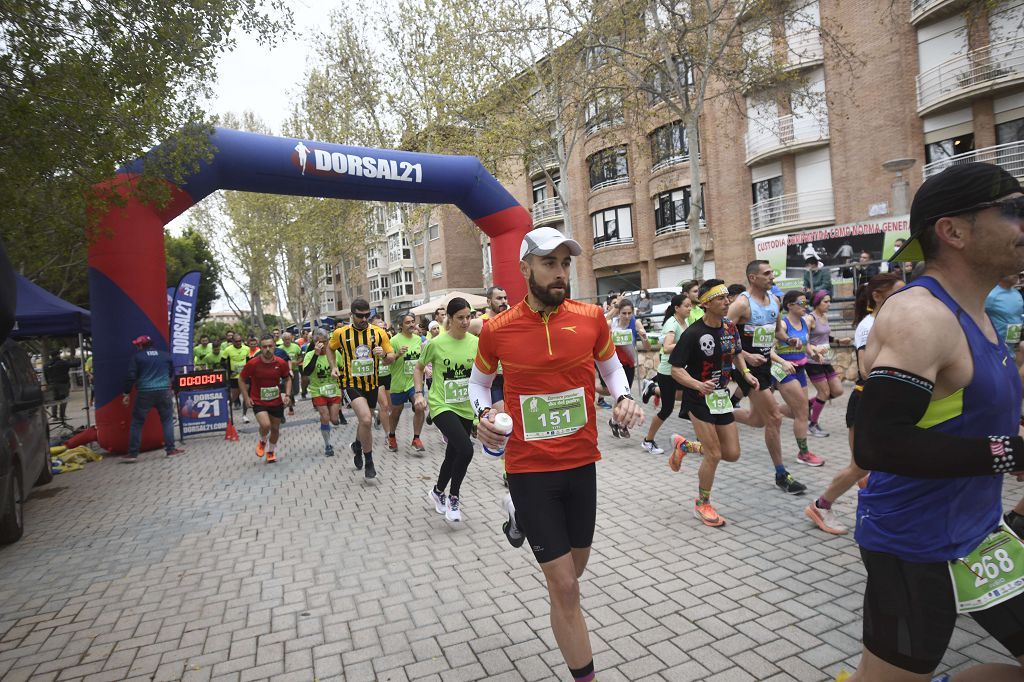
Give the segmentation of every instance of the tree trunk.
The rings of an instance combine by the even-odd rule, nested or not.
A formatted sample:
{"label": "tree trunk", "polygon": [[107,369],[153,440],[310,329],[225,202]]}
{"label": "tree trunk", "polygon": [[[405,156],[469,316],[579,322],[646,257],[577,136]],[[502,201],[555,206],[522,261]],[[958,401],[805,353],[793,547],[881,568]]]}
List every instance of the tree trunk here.
{"label": "tree trunk", "polygon": [[[267,327],[263,315],[261,294],[258,286],[251,286],[250,291],[251,313],[253,321],[259,329],[261,333],[267,332]],[[250,282],[253,280],[250,277]]]}
{"label": "tree trunk", "polygon": [[701,187],[702,179],[700,164],[700,135],[697,115],[684,119],[689,142],[689,165],[691,182],[690,189],[690,209],[688,217],[688,231],[690,238],[690,254],[693,271],[693,279],[703,280],[704,258],[704,252],[700,230],[700,217],[703,211],[703,196]]}

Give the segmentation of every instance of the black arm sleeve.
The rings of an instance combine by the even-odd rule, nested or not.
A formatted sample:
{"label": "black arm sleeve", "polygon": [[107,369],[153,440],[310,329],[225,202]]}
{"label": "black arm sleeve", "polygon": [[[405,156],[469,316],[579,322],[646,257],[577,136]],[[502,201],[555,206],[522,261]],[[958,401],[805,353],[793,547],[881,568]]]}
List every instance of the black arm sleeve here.
{"label": "black arm sleeve", "polygon": [[308,356],[304,361],[301,371],[303,375],[307,376],[311,376],[316,367],[317,361],[317,356],[314,352],[313,354]]}
{"label": "black arm sleeve", "polygon": [[873,369],[865,383],[855,422],[854,457],[856,464],[863,469],[929,479],[981,476],[1024,470],[1024,440],[1018,435],[965,438],[918,427],[917,423],[925,414],[932,395],[932,383],[916,375],[888,367],[880,367]]}

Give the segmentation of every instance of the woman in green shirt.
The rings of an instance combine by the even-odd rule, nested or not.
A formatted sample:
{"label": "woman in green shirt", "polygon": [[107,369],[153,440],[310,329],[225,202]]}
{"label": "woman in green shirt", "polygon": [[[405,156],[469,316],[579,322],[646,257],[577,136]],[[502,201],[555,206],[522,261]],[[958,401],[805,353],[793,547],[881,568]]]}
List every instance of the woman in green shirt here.
{"label": "woman in green shirt", "polygon": [[[303,375],[309,378],[308,391],[312,398],[312,403],[319,413],[321,434],[325,445],[324,455],[329,457],[335,455],[331,439],[332,425],[337,426],[341,424],[340,412],[342,400],[339,382],[332,375],[327,353],[330,352],[327,331],[319,328],[315,333],[313,341],[313,349],[306,352],[303,358],[301,371]],[[342,366],[342,359],[339,351],[335,350],[336,366]]]}
{"label": "woman in green shirt", "polygon": [[[469,379],[477,351],[478,337],[468,333],[472,310],[464,298],[456,297],[449,301],[446,311],[450,326],[447,332],[434,338],[423,349],[414,370],[414,407],[421,412],[428,404],[433,422],[447,439],[445,457],[440,469],[437,482],[428,495],[437,512],[453,522],[461,521],[460,487],[474,453],[470,435],[474,425],[475,417],[469,398]],[[430,363],[433,367],[433,378],[428,398],[424,389],[424,369]]]}
{"label": "woman in green shirt", "polygon": [[[665,318],[662,325],[661,353],[655,381],[661,400],[661,408],[657,415],[653,417],[647,434],[642,444],[643,449],[655,455],[661,455],[665,451],[655,443],[654,439],[660,428],[672,413],[675,405],[675,396],[680,387],[671,376],[671,366],[667,360],[688,324],[687,320],[692,311],[692,302],[686,294],[677,294],[671,300],[665,312]],[[643,396],[645,404],[650,398],[646,390]]]}

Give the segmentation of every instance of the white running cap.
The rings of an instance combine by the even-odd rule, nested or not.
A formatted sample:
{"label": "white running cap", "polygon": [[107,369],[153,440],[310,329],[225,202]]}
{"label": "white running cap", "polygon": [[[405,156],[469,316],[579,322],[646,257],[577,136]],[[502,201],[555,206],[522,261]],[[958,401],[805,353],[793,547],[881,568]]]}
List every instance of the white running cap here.
{"label": "white running cap", "polygon": [[520,250],[520,260],[524,259],[530,255],[548,255],[563,243],[567,245],[572,256],[579,256],[583,250],[579,243],[572,239],[568,238],[558,230],[552,227],[541,227],[528,232],[524,237]]}

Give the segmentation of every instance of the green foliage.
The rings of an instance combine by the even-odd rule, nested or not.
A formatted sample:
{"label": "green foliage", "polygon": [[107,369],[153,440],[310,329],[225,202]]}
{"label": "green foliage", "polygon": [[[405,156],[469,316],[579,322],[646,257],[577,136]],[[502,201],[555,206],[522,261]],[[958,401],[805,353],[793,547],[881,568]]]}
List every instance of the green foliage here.
{"label": "green foliage", "polygon": [[203,235],[191,228],[186,228],[180,237],[165,234],[165,244],[167,275],[167,287],[176,286],[181,277],[188,272],[195,270],[201,272],[196,311],[196,320],[202,320],[208,315],[213,304],[218,297],[217,282],[220,278],[220,268],[208,241]]}
{"label": "green foliage", "polygon": [[198,104],[209,91],[218,56],[233,44],[234,24],[269,41],[291,22],[281,0],[198,0],[186,3],[141,0],[6,0],[0,3],[0,169],[0,226],[13,263],[28,277],[76,303],[85,303],[86,227],[118,198],[109,192],[93,192],[94,185],[110,178],[117,168],[137,158],[156,143],[166,143],[147,164],[144,177],[131,187],[142,199],[167,200],[166,188],[155,177],[180,178],[210,152],[205,142],[206,117]]}

